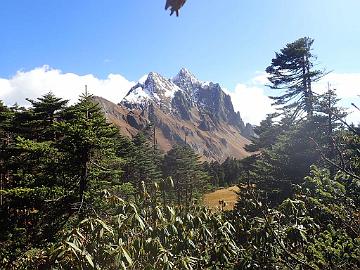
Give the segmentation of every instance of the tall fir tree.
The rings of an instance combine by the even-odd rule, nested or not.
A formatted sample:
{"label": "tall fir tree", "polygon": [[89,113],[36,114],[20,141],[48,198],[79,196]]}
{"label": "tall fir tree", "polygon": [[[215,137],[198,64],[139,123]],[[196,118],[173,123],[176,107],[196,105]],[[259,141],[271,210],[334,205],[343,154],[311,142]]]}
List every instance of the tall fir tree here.
{"label": "tall fir tree", "polygon": [[53,124],[60,121],[62,116],[61,114],[67,106],[68,100],[64,100],[55,96],[51,91],[43,96],[37,99],[38,100],[27,99],[32,105],[33,120],[30,125],[35,129],[36,127],[37,131],[38,140],[54,140],[56,135],[55,133]]}
{"label": "tall fir tree", "polygon": [[10,136],[9,129],[11,121],[13,114],[11,110],[0,101],[0,193],[0,206],[2,206],[4,202],[4,197],[3,192],[9,180],[9,171],[7,167],[7,162],[9,158],[7,148],[10,142]]}
{"label": "tall fir tree", "polygon": [[[42,125],[40,133],[39,123],[42,122],[42,113],[40,108],[35,114],[33,105],[27,109],[15,106],[6,111],[9,116],[4,123],[0,124],[5,132],[5,139],[1,151],[1,156],[5,158],[1,169],[5,175],[6,183],[3,187],[1,192],[4,198],[1,208],[6,221],[1,226],[3,230],[1,234],[6,240],[13,240],[13,246],[8,248],[15,254],[14,250],[26,246],[37,246],[43,241],[51,239],[61,225],[63,220],[66,219],[63,215],[65,209],[49,202],[55,202],[59,198],[64,195],[66,188],[64,188],[62,181],[57,173],[59,167],[57,162],[61,159],[61,155],[55,146],[54,138],[46,138],[41,134],[52,132],[53,128],[53,123]],[[40,107],[42,104],[41,97],[36,102]],[[55,104],[48,104],[48,108],[51,108]],[[54,108],[54,112],[60,110]],[[57,101],[62,102],[59,98]],[[63,102],[65,107],[66,101]]]}
{"label": "tall fir tree", "polygon": [[322,143],[326,142],[324,128],[320,128],[313,120],[306,120],[301,122],[294,124],[285,132],[281,133],[273,144],[263,149],[253,166],[250,175],[250,182],[256,184],[257,188],[263,191],[264,199],[273,205],[275,205],[292,196],[296,190],[296,186],[302,183],[304,177],[309,174],[311,164],[316,164],[322,159],[314,141]]}
{"label": "tall fir tree", "polygon": [[175,197],[178,204],[188,205],[197,195],[202,194],[208,183],[209,177],[201,168],[201,164],[199,158],[192,149],[188,146],[183,146],[175,145],[165,156],[163,166],[164,176],[172,178],[174,183]]}
{"label": "tall fir tree", "polygon": [[295,117],[305,111],[308,117],[313,116],[314,106],[314,95],[312,87],[312,83],[317,81],[325,75],[323,71],[313,69],[316,58],[312,53],[312,47],[314,40],[308,37],[303,37],[290,44],[287,44],[285,48],[281,49],[279,53],[276,53],[276,57],[272,60],[272,64],[265,69],[268,74],[269,85],[272,89],[285,90],[285,92],[279,96],[270,97],[274,100],[274,105],[279,105],[286,110],[290,109],[293,113]]}
{"label": "tall fir tree", "polygon": [[329,83],[328,89],[325,93],[317,97],[317,102],[315,107],[318,117],[318,124],[324,126],[328,141],[326,152],[326,154],[329,159],[334,159],[336,155],[335,142],[336,131],[342,128],[344,120],[347,115],[345,109],[338,106],[339,98],[337,97],[336,90],[331,88]]}
{"label": "tall fir tree", "polygon": [[67,167],[68,172],[72,174],[73,180],[78,183],[77,192],[81,207],[84,200],[84,196],[86,191],[89,186],[89,170],[92,165],[96,151],[112,148],[113,139],[119,131],[111,125],[107,123],[104,115],[97,104],[93,102],[92,96],[86,92],[81,95],[78,103],[68,108],[64,113],[64,121],[60,122],[55,126],[60,133],[61,137],[56,145],[66,156],[63,165]]}
{"label": "tall fir tree", "polygon": [[254,131],[257,136],[253,137],[251,140],[251,144],[245,146],[245,149],[250,152],[257,152],[266,149],[267,147],[271,147],[275,142],[279,135],[283,132],[285,128],[282,124],[283,122],[278,123],[274,119],[279,115],[277,114],[268,114],[265,119],[261,121],[259,126],[255,126]]}
{"label": "tall fir tree", "polygon": [[138,191],[142,188],[142,182],[148,187],[149,191],[153,192],[152,188],[155,183],[160,181],[162,177],[161,172],[159,165],[159,157],[158,153],[152,144],[143,132],[139,132],[133,139],[131,143],[131,148],[127,153],[123,153],[123,156],[126,160],[124,168],[124,182],[131,182]]}

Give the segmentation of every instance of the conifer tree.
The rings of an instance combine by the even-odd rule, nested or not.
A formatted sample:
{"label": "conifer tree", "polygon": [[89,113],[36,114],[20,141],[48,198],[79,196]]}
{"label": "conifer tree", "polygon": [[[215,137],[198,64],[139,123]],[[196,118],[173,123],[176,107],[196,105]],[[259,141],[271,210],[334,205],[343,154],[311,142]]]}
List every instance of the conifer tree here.
{"label": "conifer tree", "polygon": [[13,108],[14,116],[9,127],[9,131],[14,134],[12,142],[13,147],[7,150],[12,151],[12,168],[15,179],[18,178],[37,179],[32,185],[39,186],[43,185],[49,187],[57,185],[57,160],[59,157],[55,147],[54,124],[56,121],[60,121],[60,116],[66,106],[67,101],[56,97],[50,93],[39,98],[35,101],[29,100],[32,106],[28,109],[22,108]]}
{"label": "conifer tree", "polygon": [[[17,246],[37,245],[45,239],[50,239],[61,225],[62,214],[66,209],[53,205],[48,201],[56,201],[65,194],[65,189],[58,175],[59,169],[58,162],[61,157],[60,153],[55,149],[53,138],[46,138],[41,135],[49,132],[54,128],[52,124],[43,125],[40,133],[39,124],[42,118],[40,111],[34,114],[34,106],[27,109],[17,106],[15,106],[6,111],[9,116],[6,121],[1,121],[2,130],[5,131],[5,142],[2,144],[1,155],[4,159],[1,170],[5,174],[6,186],[4,185],[1,192],[4,198],[2,208],[7,221],[1,227],[6,231],[1,233],[5,238],[10,239],[15,236],[12,249]],[[40,99],[37,105],[41,105]]]}
{"label": "conifer tree", "polygon": [[159,155],[157,151],[154,151],[154,147],[146,137],[144,133],[140,132],[133,139],[131,143],[131,149],[122,155],[126,160],[124,176],[124,182],[128,182],[132,183],[136,189],[140,190],[142,186],[143,181],[151,192],[151,188],[155,182],[159,182],[161,178],[161,172],[159,166]]}
{"label": "conifer tree", "polygon": [[331,89],[329,84],[328,91],[318,97],[318,100],[315,108],[318,115],[318,119],[319,125],[325,126],[325,131],[327,135],[327,147],[326,154],[329,159],[334,159],[336,154],[335,143],[335,132],[343,126],[344,119],[347,115],[344,109],[337,105],[340,99],[338,98],[336,93],[334,89]]}
{"label": "conifer tree", "polygon": [[210,163],[206,161],[203,164],[204,171],[207,172],[210,178],[210,183],[215,187],[223,187],[225,184],[225,173],[223,168],[221,164],[217,161],[211,161]]}
{"label": "conifer tree", "polygon": [[326,74],[322,71],[313,69],[316,58],[312,53],[312,47],[314,40],[308,37],[303,37],[290,44],[287,44],[285,48],[281,49],[279,53],[276,53],[276,57],[272,61],[271,65],[266,68],[266,72],[268,73],[268,79],[271,84],[269,85],[272,89],[285,90],[285,93],[279,96],[270,97],[275,101],[274,104],[282,106],[285,110],[289,109],[293,111],[295,117],[305,111],[309,119],[313,115],[314,107],[314,95],[312,87],[312,83],[317,81]]}
{"label": "conifer tree", "polygon": [[255,126],[254,131],[257,136],[252,138],[251,140],[251,144],[245,146],[245,149],[250,152],[257,152],[272,146],[275,142],[278,136],[282,133],[284,128],[281,124],[273,120],[279,115],[277,114],[268,114],[265,119],[261,121],[259,126]]}
{"label": "conifer tree", "polygon": [[77,191],[81,204],[84,200],[84,194],[89,185],[89,169],[93,161],[94,157],[96,151],[107,149],[112,147],[112,140],[118,131],[114,127],[107,123],[105,117],[96,103],[93,102],[92,96],[85,92],[80,98],[78,103],[68,108],[64,114],[64,120],[56,125],[57,130],[62,134],[57,146],[60,150],[66,154],[66,158],[64,164],[70,173],[74,176],[74,181],[78,182],[78,189]]}
{"label": "conifer tree", "polygon": [[11,122],[10,132],[17,135],[27,139],[37,139],[37,134],[35,127],[32,126],[33,117],[33,113],[30,108],[26,109],[25,107],[19,106],[16,104],[10,108],[14,115],[13,114],[12,124]]}
{"label": "conifer tree", "polygon": [[321,156],[314,141],[317,141],[322,143],[327,142],[323,128],[320,128],[313,120],[307,120],[293,125],[285,132],[280,134],[274,143],[270,146],[265,148],[262,152],[252,168],[252,172],[250,178],[250,182],[256,184],[257,188],[263,191],[264,198],[271,204],[275,205],[292,196],[295,190],[295,186],[301,184],[304,178],[310,171],[310,166],[321,161]]}
{"label": "conifer tree", "polygon": [[53,124],[56,122],[61,120],[61,115],[66,106],[67,106],[68,100],[64,100],[55,96],[53,93],[49,92],[36,100],[26,99],[31,103],[32,107],[31,111],[33,114],[33,120],[31,124],[32,127],[37,129],[39,139],[44,140],[51,140],[55,139],[54,128]]}
{"label": "conifer tree", "polygon": [[234,158],[232,158],[228,157],[221,165],[222,169],[224,172],[224,177],[226,184],[227,185],[238,184],[239,182],[239,178],[241,174],[242,168],[240,161]]}
{"label": "conifer tree", "polygon": [[3,104],[3,103],[0,99],[0,138],[3,139],[7,137],[6,134],[9,127],[9,122],[12,114],[9,108]]}
{"label": "conifer tree", "polygon": [[199,160],[199,156],[188,146],[183,146],[175,145],[165,156],[163,165],[165,177],[172,177],[174,184],[175,190],[175,194],[178,204],[188,205],[195,196],[200,193],[203,192],[209,179],[207,174],[201,170],[201,164]]}

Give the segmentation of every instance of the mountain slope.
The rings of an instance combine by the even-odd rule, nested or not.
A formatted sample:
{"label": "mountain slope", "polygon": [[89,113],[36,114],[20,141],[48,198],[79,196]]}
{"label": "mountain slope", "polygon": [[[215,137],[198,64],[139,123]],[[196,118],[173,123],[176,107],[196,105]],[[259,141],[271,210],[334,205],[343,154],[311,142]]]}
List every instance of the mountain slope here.
{"label": "mountain slope", "polygon": [[242,158],[249,155],[243,148],[250,141],[244,137],[253,135],[251,125],[244,125],[239,113],[235,112],[229,95],[225,93],[219,84],[201,82],[186,69],[182,69],[173,79],[167,79],[155,72],[150,72],[145,80],[132,87],[124,99],[117,105],[97,96],[96,100],[103,109],[109,121],[120,127],[122,133],[128,136],[132,136],[144,128],[150,123],[155,124],[155,133],[157,144],[161,150],[167,151],[175,144],[187,143],[200,155],[205,159],[222,161],[229,157]]}

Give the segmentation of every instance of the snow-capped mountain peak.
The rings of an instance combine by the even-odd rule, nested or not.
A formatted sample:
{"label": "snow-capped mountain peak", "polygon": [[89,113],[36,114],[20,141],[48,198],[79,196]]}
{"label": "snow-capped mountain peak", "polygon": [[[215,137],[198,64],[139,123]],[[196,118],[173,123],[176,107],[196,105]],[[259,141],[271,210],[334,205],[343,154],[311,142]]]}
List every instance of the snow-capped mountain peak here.
{"label": "snow-capped mountain peak", "polygon": [[173,81],[179,81],[183,80],[190,81],[194,83],[198,83],[199,81],[190,71],[185,68],[181,68],[177,75],[173,78]]}
{"label": "snow-capped mountain peak", "polygon": [[205,83],[197,79],[191,72],[183,67],[173,79],[168,79],[155,72],[150,72],[145,80],[135,85],[128,93],[121,103],[128,108],[146,110],[150,105],[154,105],[165,113],[170,113],[178,116],[183,119],[190,120],[192,116],[192,112],[196,111],[200,115],[194,117],[210,117],[212,120],[200,126],[207,129],[211,126],[215,126],[221,122],[226,123],[236,127],[242,132],[245,126],[239,114],[234,111],[230,96],[225,93],[219,84],[209,83]]}
{"label": "snow-capped mountain peak", "polygon": [[144,88],[155,94],[156,94],[162,97],[168,98],[172,98],[174,95],[176,91],[180,90],[174,83],[155,72],[150,72],[144,84]]}
{"label": "snow-capped mountain peak", "polygon": [[194,88],[197,88],[201,83],[190,71],[185,68],[182,68],[179,72],[172,80],[176,85],[190,93],[190,90],[194,90]]}
{"label": "snow-capped mountain peak", "polygon": [[130,107],[145,107],[148,103],[153,102],[160,105],[164,108],[170,109],[171,105],[171,101],[177,91],[182,90],[170,80],[167,79],[158,73],[154,72],[150,72],[147,77],[140,81],[133,87],[130,90],[126,96],[121,102],[125,104]]}

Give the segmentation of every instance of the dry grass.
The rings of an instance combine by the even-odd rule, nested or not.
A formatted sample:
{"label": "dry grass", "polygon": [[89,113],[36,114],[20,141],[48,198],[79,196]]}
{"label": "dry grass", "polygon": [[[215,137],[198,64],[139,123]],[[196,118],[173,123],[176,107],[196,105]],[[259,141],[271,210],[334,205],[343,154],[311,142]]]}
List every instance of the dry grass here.
{"label": "dry grass", "polygon": [[218,201],[223,200],[226,202],[226,207],[225,205],[224,210],[232,210],[234,207],[238,199],[238,195],[235,193],[239,191],[239,187],[237,186],[233,186],[228,188],[217,190],[216,191],[211,193],[205,194],[203,200],[205,205],[212,209],[220,209],[220,205]]}

